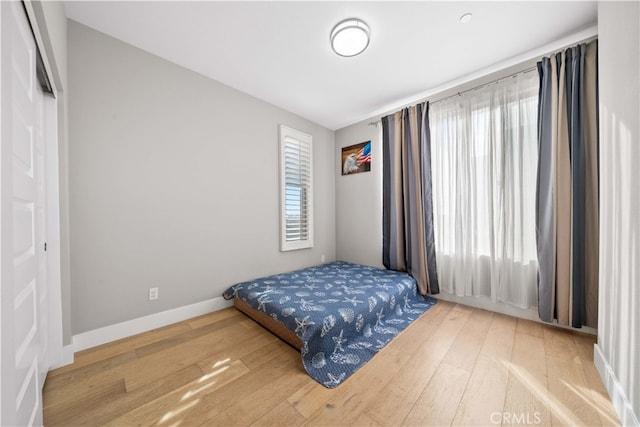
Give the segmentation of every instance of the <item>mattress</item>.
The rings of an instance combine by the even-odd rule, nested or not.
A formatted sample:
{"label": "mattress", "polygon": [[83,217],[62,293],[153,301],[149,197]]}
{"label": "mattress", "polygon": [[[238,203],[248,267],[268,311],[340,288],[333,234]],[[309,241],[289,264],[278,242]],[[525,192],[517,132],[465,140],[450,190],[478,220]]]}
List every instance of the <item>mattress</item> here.
{"label": "mattress", "polygon": [[418,294],[415,279],[404,273],[338,261],[287,273],[270,276],[236,284],[225,291],[223,295],[226,299],[233,299],[237,308],[273,332],[285,341],[300,350],[304,368],[310,376],[328,388],[334,388],[354,373],[369,360],[393,338],[434,304],[436,300]]}

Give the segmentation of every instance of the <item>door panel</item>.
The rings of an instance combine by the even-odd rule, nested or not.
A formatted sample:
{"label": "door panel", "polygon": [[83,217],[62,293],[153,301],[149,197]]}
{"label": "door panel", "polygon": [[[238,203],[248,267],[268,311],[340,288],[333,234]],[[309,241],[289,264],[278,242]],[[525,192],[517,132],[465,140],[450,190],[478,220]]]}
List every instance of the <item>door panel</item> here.
{"label": "door panel", "polygon": [[22,3],[17,1],[0,2],[0,28],[2,41],[1,63],[2,125],[2,192],[0,202],[2,217],[1,267],[2,275],[2,379],[0,417],[0,425],[33,425],[42,423],[42,385],[48,367],[46,363],[46,318],[48,305],[46,298],[46,255],[44,251],[46,215],[45,153],[43,128],[44,116],[44,95],[36,81],[36,48]]}
{"label": "door panel", "polygon": [[17,400],[17,420],[29,420],[25,425],[35,425],[39,415],[39,410],[41,418],[41,407],[40,403],[41,397],[41,393],[38,386],[37,367],[37,362],[35,359],[24,377],[25,379],[18,393]]}

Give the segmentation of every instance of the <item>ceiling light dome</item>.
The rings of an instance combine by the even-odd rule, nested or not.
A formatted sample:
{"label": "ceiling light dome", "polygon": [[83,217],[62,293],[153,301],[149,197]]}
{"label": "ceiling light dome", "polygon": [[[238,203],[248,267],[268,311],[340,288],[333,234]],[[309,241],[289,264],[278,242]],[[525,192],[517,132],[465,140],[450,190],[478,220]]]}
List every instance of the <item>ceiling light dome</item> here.
{"label": "ceiling light dome", "polygon": [[370,33],[368,25],[362,20],[354,18],[350,18],[340,22],[332,29],[330,38],[332,48],[336,54],[346,57],[356,56],[364,51],[368,46],[370,38]]}

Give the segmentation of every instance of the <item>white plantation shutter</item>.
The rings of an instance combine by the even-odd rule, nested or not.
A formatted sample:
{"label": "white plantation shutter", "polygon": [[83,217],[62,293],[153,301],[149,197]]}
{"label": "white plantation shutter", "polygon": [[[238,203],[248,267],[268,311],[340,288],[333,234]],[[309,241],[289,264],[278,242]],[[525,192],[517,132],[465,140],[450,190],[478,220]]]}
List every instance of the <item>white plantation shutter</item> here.
{"label": "white plantation shutter", "polygon": [[280,174],[281,196],[281,251],[309,248],[313,246],[313,208],[312,185],[312,137],[305,133],[280,125]]}

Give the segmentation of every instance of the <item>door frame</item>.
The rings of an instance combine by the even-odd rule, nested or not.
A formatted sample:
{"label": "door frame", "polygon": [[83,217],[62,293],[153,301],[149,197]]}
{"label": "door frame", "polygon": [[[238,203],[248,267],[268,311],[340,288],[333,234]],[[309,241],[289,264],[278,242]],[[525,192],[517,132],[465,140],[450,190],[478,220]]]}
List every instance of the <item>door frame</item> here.
{"label": "door frame", "polygon": [[44,104],[45,115],[44,120],[46,168],[46,205],[47,219],[46,223],[48,318],[47,345],[48,349],[47,360],[50,369],[64,365],[62,309],[61,274],[60,217],[59,166],[58,100],[61,95],[52,71],[51,62],[38,23],[32,1],[23,1],[23,5],[32,30],[35,42],[43,61],[44,67],[53,91],[53,97],[45,95]]}
{"label": "door frame", "polygon": [[[24,10],[27,24],[31,27],[35,45],[40,50],[45,70],[52,85],[54,97],[44,96],[42,129],[44,134],[44,148],[45,210],[46,214],[44,239],[47,243],[45,264],[47,269],[46,278],[46,311],[45,315],[46,325],[41,332],[42,348],[46,349],[46,354],[42,355],[43,376],[38,381],[41,394],[45,372],[63,361],[63,339],[61,295],[60,208],[59,178],[58,104],[55,97],[60,95],[51,71],[51,65],[38,26],[33,6],[30,2],[14,2],[0,2],[0,27],[9,26],[14,12],[10,9],[18,7]],[[13,274],[10,268],[5,269],[13,260],[9,261],[11,254],[4,252],[5,242],[13,232],[13,225],[11,203],[13,167],[10,166],[13,157],[8,147],[12,144],[2,144],[0,159],[0,237],[2,241],[0,269],[3,287],[13,285]],[[3,385],[0,390],[0,419],[10,423],[13,418],[10,411],[4,412],[4,404],[15,400],[17,396],[3,395],[4,392],[12,394],[15,389],[13,365],[9,360],[4,360],[5,353],[3,350],[0,354],[0,373]],[[4,126],[5,118],[9,124],[12,116],[8,113],[11,96],[8,72],[6,76],[3,71],[0,75],[2,87],[9,92],[3,94],[0,110],[2,140],[12,141],[11,126]],[[3,299],[0,309],[0,328],[3,342],[14,342],[11,302]],[[0,42],[0,53],[3,63],[9,59],[11,49],[8,41],[3,38]],[[37,419],[41,421],[41,412]]]}

